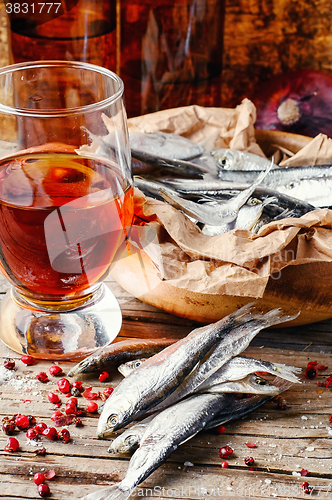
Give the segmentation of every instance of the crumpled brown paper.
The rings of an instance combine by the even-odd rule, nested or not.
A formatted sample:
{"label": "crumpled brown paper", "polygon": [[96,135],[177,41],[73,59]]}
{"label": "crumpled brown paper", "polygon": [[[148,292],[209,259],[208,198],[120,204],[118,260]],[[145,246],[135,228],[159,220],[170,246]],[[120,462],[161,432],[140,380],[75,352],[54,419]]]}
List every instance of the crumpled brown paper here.
{"label": "crumpled brown paper", "polygon": [[132,118],[128,120],[129,130],[133,130],[146,133],[160,131],[182,135],[196,143],[202,144],[206,149],[221,148],[228,148],[246,151],[264,156],[264,154],[256,142],[255,136],[254,123],[256,119],[256,110],[254,105],[249,99],[244,99],[241,104],[234,109],[230,108],[206,108],[195,105],[165,110],[138,117]]}
{"label": "crumpled brown paper", "polygon": [[332,164],[332,139],[323,134],[319,134],[303,148],[293,156],[287,159],[280,162],[280,166],[296,166],[313,165]]}
{"label": "crumpled brown paper", "polygon": [[[141,227],[142,244],[144,232],[151,230],[157,235],[153,243],[141,246],[154,263],[159,277],[174,286],[197,292],[258,298],[262,297],[269,279],[276,279],[284,267],[315,262],[332,262],[332,211],[327,209],[316,210],[305,215],[299,219],[286,219],[263,226],[257,235],[245,230],[233,230],[217,236],[208,236],[201,233],[200,229],[183,214],[168,204],[145,196],[136,188],[135,193],[135,215],[139,224],[146,223],[145,230]],[[255,141],[254,123],[256,115],[254,105],[246,99],[236,109],[206,108],[194,106],[163,111],[129,120],[129,127],[144,132],[162,131],[181,134],[208,147],[228,147],[249,151],[264,155]],[[319,136],[306,147],[304,154],[313,163],[326,162],[326,154],[332,155],[332,140]],[[293,158],[297,156],[303,164],[303,152],[301,149]]]}

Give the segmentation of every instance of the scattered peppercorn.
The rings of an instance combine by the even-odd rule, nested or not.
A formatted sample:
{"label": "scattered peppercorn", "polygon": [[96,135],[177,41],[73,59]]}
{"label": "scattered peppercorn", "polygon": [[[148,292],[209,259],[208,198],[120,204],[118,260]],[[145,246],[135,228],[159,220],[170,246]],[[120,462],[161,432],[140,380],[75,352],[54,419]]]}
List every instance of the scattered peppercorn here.
{"label": "scattered peppercorn", "polygon": [[52,365],[49,369],[49,371],[50,375],[54,376],[58,376],[62,374],[63,372],[62,368],[60,366],[56,365]]}
{"label": "scattered peppercorn", "polygon": [[26,437],[29,439],[34,439],[38,436],[38,432],[34,428],[30,428],[26,433]]}
{"label": "scattered peppercorn", "polygon": [[218,434],[223,434],[225,431],[226,430],[224,426],[221,425],[217,427],[216,430]]}
{"label": "scattered peppercorn", "polygon": [[87,405],[87,409],[90,413],[94,413],[98,411],[98,404],[93,401],[89,401],[89,403]]}
{"label": "scattered peppercorn", "polygon": [[41,497],[45,497],[50,495],[50,489],[48,485],[46,484],[39,484],[37,488],[38,493]]}
{"label": "scattered peppercorn", "polygon": [[28,418],[26,415],[18,414],[15,419],[15,424],[20,430],[24,430],[28,428],[30,423]]}
{"label": "scattered peppercorn", "polygon": [[46,449],[47,448],[43,447],[42,448],[34,450],[34,453],[39,456],[45,456],[46,454]]}
{"label": "scattered peppercorn", "polygon": [[27,417],[29,421],[29,425],[34,425],[36,424],[36,420],[34,416],[30,415],[27,415]]}
{"label": "scattered peppercorn", "polygon": [[258,446],[254,443],[250,442],[246,442],[245,445],[249,448],[255,448]]}
{"label": "scattered peppercorn", "polygon": [[54,469],[53,469],[46,471],[44,474],[45,478],[49,480],[55,479],[53,478],[57,475],[56,474]]}
{"label": "scattered peppercorn", "polygon": [[79,417],[75,416],[73,420],[73,424],[77,427],[83,426],[83,422],[82,421]]}
{"label": "scattered peppercorn", "polygon": [[43,473],[39,472],[35,474],[33,479],[35,484],[38,485],[44,483],[45,479],[45,477]]}
{"label": "scattered peppercorn", "polygon": [[100,392],[96,393],[91,392],[92,388],[93,387],[88,387],[90,388],[86,388],[82,394],[83,397],[90,400],[98,399],[100,396]]}
{"label": "scattered peppercorn", "polygon": [[6,369],[13,370],[15,367],[15,362],[14,360],[10,358],[6,358],[4,361],[4,366]]}
{"label": "scattered peppercorn", "polygon": [[221,464],[221,468],[228,468],[229,466],[227,461],[223,461]]}
{"label": "scattered peppercorn", "polygon": [[80,381],[75,381],[74,383],[73,381],[72,387],[77,389],[81,394],[84,390],[83,387],[83,383]]}
{"label": "scattered peppercorn", "polygon": [[303,481],[302,485],[302,489],[305,494],[310,494],[312,490],[312,488],[310,487],[308,482],[307,481]]}
{"label": "scattered peppercorn", "polygon": [[331,386],[332,384],[332,374],[328,377],[327,377],[326,381],[324,382],[326,382],[326,386],[327,388]]}
{"label": "scattered peppercorn", "polygon": [[106,381],[109,377],[109,373],[105,371],[103,372],[99,375],[99,381],[102,382]]}
{"label": "scattered peppercorn", "polygon": [[4,432],[6,435],[10,435],[14,433],[16,428],[15,423],[11,421],[6,421],[8,422],[3,423],[2,428]]}
{"label": "scattered peppercorn", "polygon": [[5,445],[4,450],[5,451],[9,452],[13,452],[17,451],[19,447],[19,443],[17,439],[13,437],[9,437],[9,439],[7,445]]}
{"label": "scattered peppercorn", "polygon": [[219,450],[219,454],[220,458],[228,458],[233,454],[233,450],[230,446],[226,445],[225,447],[221,447]]}
{"label": "scattered peppercorn", "polygon": [[60,440],[65,443],[69,442],[70,440],[70,434],[68,430],[66,429],[62,429],[59,433],[58,435],[59,439]]}
{"label": "scattered peppercorn", "polygon": [[47,374],[45,372],[41,372],[37,374],[36,377],[40,382],[45,383],[49,381]]}
{"label": "scattered peppercorn", "polygon": [[249,466],[249,467],[254,465],[254,458],[250,456],[249,456],[244,459],[245,465]]}
{"label": "scattered peppercorn", "polygon": [[43,422],[41,422],[37,424],[34,427],[34,428],[38,434],[42,434],[43,432],[47,427],[47,425]]}
{"label": "scattered peppercorn", "polygon": [[81,392],[76,387],[72,387],[71,391],[71,395],[77,397],[81,396]]}
{"label": "scattered peppercorn", "polygon": [[73,403],[67,403],[65,409],[65,411],[66,415],[75,414],[77,413],[77,406]]}
{"label": "scattered peppercorn", "polygon": [[54,393],[50,392],[47,397],[48,397],[49,402],[55,404],[57,404],[61,402],[61,401],[58,395]]}
{"label": "scattered peppercorn", "polygon": [[60,392],[65,394],[69,393],[70,389],[70,382],[65,378],[61,378],[57,383],[58,388]]}
{"label": "scattered peppercorn", "polygon": [[316,366],[313,364],[309,362],[305,371],[304,376],[309,379],[313,379],[317,377],[318,373],[318,366]]}
{"label": "scattered peppercorn", "polygon": [[53,427],[48,427],[43,430],[42,435],[46,437],[51,440],[55,440],[58,439],[58,434],[55,428]]}
{"label": "scattered peppercorn", "polygon": [[29,355],[25,355],[20,358],[23,363],[27,365],[27,366],[32,365],[35,363],[35,358],[33,358],[33,357]]}

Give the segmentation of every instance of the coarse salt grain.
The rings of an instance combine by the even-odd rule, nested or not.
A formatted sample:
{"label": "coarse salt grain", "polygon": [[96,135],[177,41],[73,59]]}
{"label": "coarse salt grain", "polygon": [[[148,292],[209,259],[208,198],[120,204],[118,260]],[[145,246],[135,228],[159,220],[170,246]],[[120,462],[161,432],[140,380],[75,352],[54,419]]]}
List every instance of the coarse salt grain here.
{"label": "coarse salt grain", "polygon": [[301,476],[300,472],[292,471],[292,475],[295,476]]}
{"label": "coarse salt grain", "polygon": [[308,420],[308,417],[304,415],[300,417],[302,418],[300,419],[304,420]]}
{"label": "coarse salt grain", "polygon": [[188,461],[184,462],[184,466],[193,466],[195,465],[191,462]]}
{"label": "coarse salt grain", "polygon": [[314,446],[309,446],[304,450],[309,451],[314,451],[315,447],[314,449]]}
{"label": "coarse salt grain", "polygon": [[0,385],[3,385],[15,376],[15,371],[6,369],[4,366],[0,366]]}

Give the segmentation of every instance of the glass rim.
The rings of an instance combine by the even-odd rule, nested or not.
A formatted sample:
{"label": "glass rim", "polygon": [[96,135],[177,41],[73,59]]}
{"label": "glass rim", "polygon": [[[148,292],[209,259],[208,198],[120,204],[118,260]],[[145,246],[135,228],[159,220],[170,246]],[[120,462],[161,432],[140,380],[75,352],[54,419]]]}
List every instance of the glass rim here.
{"label": "glass rim", "polygon": [[95,73],[106,76],[119,84],[119,89],[113,95],[106,98],[95,103],[70,108],[56,109],[35,110],[6,105],[0,102],[0,113],[2,113],[19,116],[34,117],[61,117],[76,114],[83,114],[103,109],[119,100],[123,96],[124,90],[124,84],[122,80],[117,74],[112,71],[100,66],[85,62],[79,61],[51,60],[41,60],[37,61],[24,62],[8,65],[0,68],[0,78],[4,75],[17,72],[23,69],[31,69],[45,67],[70,67],[74,69],[85,69]]}

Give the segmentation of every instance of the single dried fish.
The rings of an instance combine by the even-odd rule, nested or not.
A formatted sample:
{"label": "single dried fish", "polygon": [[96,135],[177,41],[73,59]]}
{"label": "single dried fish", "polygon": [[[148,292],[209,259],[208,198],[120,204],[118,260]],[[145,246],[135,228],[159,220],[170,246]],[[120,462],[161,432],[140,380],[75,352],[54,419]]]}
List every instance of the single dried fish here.
{"label": "single dried fish", "polygon": [[[307,202],[317,207],[332,206],[332,165],[313,165],[315,166],[291,167],[285,167],[276,169],[272,169],[262,182],[262,185],[270,187],[279,192]],[[226,171],[219,171],[218,175],[222,181],[241,182],[251,183],[259,171]]]}
{"label": "single dried fish", "polygon": [[130,148],[138,153],[143,153],[160,158],[167,159],[171,159],[188,160],[200,156],[204,151],[205,148],[180,135],[172,133],[160,132],[144,133],[132,130],[129,131]]}
{"label": "single dried fish", "polygon": [[[248,188],[249,184],[242,181],[238,182],[228,181],[217,179],[207,180],[209,179],[182,179],[160,178],[158,184],[164,184],[168,188],[176,190],[178,194],[189,196],[197,195],[215,197],[229,198],[235,195],[244,189]],[[304,200],[291,196],[291,192],[283,193],[265,186],[260,185],[256,187],[253,193],[254,197],[263,200],[267,197],[274,197],[278,199],[277,203],[280,209],[280,213],[284,209],[295,210],[298,217],[306,213],[315,209],[314,205]],[[148,189],[148,181],[145,187]]]}
{"label": "single dried fish", "polygon": [[68,372],[68,376],[72,377],[81,373],[90,373],[104,369],[113,364],[131,360],[145,356],[151,356],[161,351],[166,347],[175,343],[177,339],[156,338],[158,339],[130,339],[116,342],[100,348],[77,364]]}
{"label": "single dried fish", "polygon": [[270,164],[267,170],[260,173],[251,185],[229,200],[225,202],[221,202],[217,205],[201,204],[196,203],[190,200],[186,200],[175,194],[165,187],[160,189],[159,193],[164,199],[166,201],[176,208],[182,211],[199,222],[215,226],[222,225],[233,221],[237,218],[239,210],[246,202],[252,194],[257,186],[262,182],[272,168],[272,164]]}

